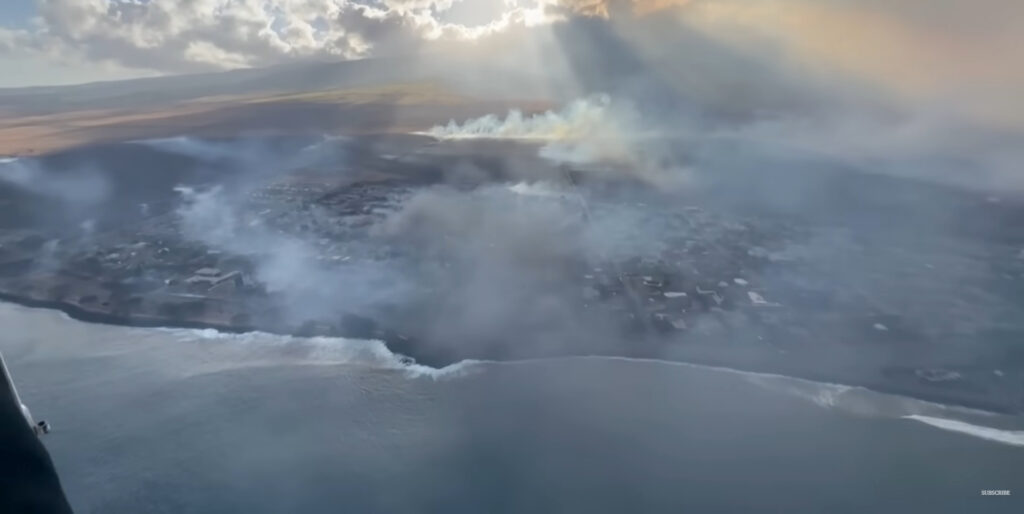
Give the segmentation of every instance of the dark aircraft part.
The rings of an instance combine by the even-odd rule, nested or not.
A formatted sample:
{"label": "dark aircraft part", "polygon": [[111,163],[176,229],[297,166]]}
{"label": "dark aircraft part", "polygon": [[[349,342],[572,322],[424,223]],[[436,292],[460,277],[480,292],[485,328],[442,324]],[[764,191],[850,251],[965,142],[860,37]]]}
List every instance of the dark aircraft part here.
{"label": "dark aircraft part", "polygon": [[26,416],[8,371],[0,355],[0,374],[4,375],[0,381],[0,512],[24,514],[63,514],[72,512],[62,489],[58,476],[48,453],[37,435],[49,432],[49,424],[44,421],[34,425],[26,422]]}

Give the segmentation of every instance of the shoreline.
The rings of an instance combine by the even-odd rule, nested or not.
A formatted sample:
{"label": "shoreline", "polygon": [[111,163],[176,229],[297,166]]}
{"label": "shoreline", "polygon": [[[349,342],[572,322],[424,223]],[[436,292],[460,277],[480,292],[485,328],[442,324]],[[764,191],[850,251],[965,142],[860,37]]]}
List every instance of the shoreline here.
{"label": "shoreline", "polygon": [[261,331],[284,335],[292,335],[249,327],[239,327],[222,324],[189,320],[175,320],[163,318],[131,316],[93,311],[71,303],[53,300],[44,300],[16,295],[0,290],[0,301],[32,308],[36,308],[60,311],[78,321],[97,324],[137,328],[172,328],[195,329],[212,329],[227,333],[240,334],[256,331]]}
{"label": "shoreline", "polygon": [[[935,391],[923,390],[880,381],[843,381],[814,372],[806,373],[791,369],[784,370],[770,365],[737,367],[726,358],[708,358],[670,359],[655,355],[643,356],[619,354],[568,354],[546,356],[538,354],[537,358],[584,357],[636,358],[712,367],[741,372],[768,374],[834,385],[863,388],[879,393],[901,396],[943,406],[966,408],[992,414],[1016,416],[1022,413],[1020,409],[1006,403],[978,398],[974,399],[954,396]],[[0,291],[0,301],[29,308],[58,311],[77,321],[94,324],[135,328],[210,329],[229,334],[243,334],[257,332],[283,336],[308,337],[293,330],[282,330],[271,327],[239,326],[199,321],[133,316],[92,311],[67,302],[34,299]],[[391,337],[381,337],[370,334],[340,334],[334,337],[382,341],[390,351],[399,356],[413,359],[417,364],[436,369],[441,369],[466,360],[491,360],[499,363],[503,359],[490,359],[469,355],[442,356],[436,353],[417,351],[415,342]]]}
{"label": "shoreline", "polygon": [[[58,311],[77,321],[93,324],[133,328],[159,328],[204,330],[210,329],[229,334],[244,334],[258,332],[282,336],[301,337],[313,337],[309,334],[304,334],[300,331],[270,326],[246,326],[185,319],[179,319],[150,316],[134,316],[91,310],[70,302],[40,299],[13,294],[0,288],[0,301],[29,308]],[[385,334],[355,333],[326,335],[332,337],[368,340],[380,340],[395,354],[413,359],[419,364],[439,369],[466,359],[449,360],[438,355],[415,351],[414,342]]]}

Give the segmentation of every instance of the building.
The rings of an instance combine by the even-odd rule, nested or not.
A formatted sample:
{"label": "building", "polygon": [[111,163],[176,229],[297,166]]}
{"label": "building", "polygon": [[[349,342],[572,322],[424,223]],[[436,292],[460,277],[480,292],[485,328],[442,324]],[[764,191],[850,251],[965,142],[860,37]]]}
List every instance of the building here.
{"label": "building", "polygon": [[240,271],[224,272],[215,268],[203,268],[196,271],[194,275],[185,281],[189,289],[198,292],[228,293],[243,285],[243,278]]}

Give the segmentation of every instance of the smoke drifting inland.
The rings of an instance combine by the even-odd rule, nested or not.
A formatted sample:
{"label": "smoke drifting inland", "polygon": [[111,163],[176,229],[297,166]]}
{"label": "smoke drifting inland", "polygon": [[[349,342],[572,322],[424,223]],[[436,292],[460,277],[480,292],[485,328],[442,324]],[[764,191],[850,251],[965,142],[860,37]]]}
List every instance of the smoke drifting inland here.
{"label": "smoke drifting inland", "polygon": [[[658,109],[659,96],[640,98],[635,91],[668,91],[653,87],[620,88],[614,94],[571,101],[564,109],[526,118],[515,112],[436,127],[430,133],[442,140],[463,138],[530,139],[541,144],[537,156],[565,165],[582,174],[607,169],[657,186],[662,201],[701,206],[744,222],[745,235],[732,234],[705,247],[742,271],[741,284],[757,284],[748,299],[753,304],[783,306],[779,312],[725,321],[715,316],[697,317],[698,330],[686,334],[691,342],[701,333],[713,340],[785,340],[783,348],[814,333],[855,345],[884,340],[881,344],[856,349],[856,359],[879,367],[896,377],[916,368],[980,366],[991,373],[1005,362],[1021,362],[997,326],[1015,333],[1024,327],[1001,325],[1022,307],[1005,294],[1014,287],[1002,282],[1018,276],[1023,233],[1009,220],[1021,217],[1019,162],[1024,161],[1018,133],[918,105],[835,87],[832,81],[809,82],[792,91],[809,90],[816,101],[787,106],[783,103],[748,104],[742,116],[719,116],[696,96],[666,94],[668,109]],[[648,236],[620,258],[660,255],[659,247],[671,253],[676,236],[700,247],[710,239],[686,227],[679,231],[651,221],[629,224],[631,230]],[[802,358],[832,367],[847,350],[827,345],[799,349]],[[694,266],[673,264],[691,279],[723,273],[710,271],[706,255]],[[635,211],[645,215],[665,207],[647,191],[628,199],[646,206]],[[752,261],[733,260],[728,249],[736,244],[758,257]],[[700,286],[699,292],[732,287],[730,280]],[[970,387],[1002,389],[981,376]],[[757,240],[774,241],[777,250],[763,251]],[[953,342],[967,339],[978,345],[969,350]],[[767,317],[782,322],[769,330],[762,324]],[[602,230],[602,237],[612,241],[616,235]]]}
{"label": "smoke drifting inland", "polygon": [[[493,182],[491,169],[462,174],[456,187],[442,183],[424,186],[421,175],[439,157],[430,153],[399,160],[349,150],[364,141],[321,141],[275,151],[281,143],[191,141],[184,139],[146,144],[201,157],[227,169],[248,169],[248,173],[226,175],[226,183],[175,187],[173,220],[185,241],[197,243],[227,259],[237,255],[252,264],[250,279],[259,284],[288,326],[301,326],[314,321],[330,323],[346,314],[359,314],[419,341],[416,355],[445,362],[463,357],[525,357],[554,354],[621,353],[622,313],[632,309],[630,297],[617,296],[618,280],[608,275],[632,260],[633,273],[655,269],[671,257],[676,265],[699,266],[681,254],[670,255],[673,246],[689,234],[719,246],[731,231],[717,232],[712,222],[698,223],[698,216],[667,204],[654,208],[642,202],[661,202],[640,190],[620,189],[613,195],[571,187],[555,172],[545,180],[526,183],[507,173],[513,182]],[[395,170],[408,165],[410,175],[396,175],[382,183],[365,182],[365,167],[379,165]],[[238,146],[249,148],[244,156],[230,157]],[[443,145],[429,151],[444,154]],[[480,166],[464,161],[460,167]]]}
{"label": "smoke drifting inland", "polygon": [[[683,134],[658,129],[642,117],[630,100],[614,100],[609,95],[601,94],[571,102],[561,110],[528,116],[517,110],[510,111],[504,119],[494,115],[468,120],[461,124],[452,119],[447,125],[434,127],[425,133],[440,140],[485,139],[522,141],[541,145],[538,155],[553,163],[586,167],[597,164],[600,168],[614,167],[617,174],[666,189],[682,188],[689,176],[680,156],[676,155],[666,142],[669,137],[678,138]],[[549,177],[550,180],[561,181],[565,177]],[[591,171],[609,171],[595,168]]]}
{"label": "smoke drifting inland", "polygon": [[866,172],[895,175],[992,191],[1024,190],[1017,163],[1024,159],[1018,135],[924,112],[888,111],[882,104],[838,105],[832,110],[782,113],[743,121],[703,122],[698,118],[666,118],[664,113],[639,110],[628,97],[615,99],[605,94],[573,101],[563,109],[527,117],[514,109],[503,118],[493,115],[435,127],[425,133],[442,140],[473,139],[523,140],[541,144],[539,155],[553,162],[580,165],[607,163],[627,165],[623,170],[661,187],[679,188],[692,178],[690,167],[700,164],[703,176],[712,176],[724,168],[741,166],[749,172],[783,165],[810,168],[849,167]]}
{"label": "smoke drifting inland", "polygon": [[592,97],[574,101],[560,111],[550,111],[532,116],[524,116],[520,110],[511,110],[504,119],[492,114],[460,124],[452,120],[447,126],[436,126],[426,133],[439,139],[465,139],[477,138],[539,140],[543,141],[562,140],[570,140],[592,137],[611,130],[611,98],[605,94]]}
{"label": "smoke drifting inland", "polygon": [[[201,191],[183,187],[177,189],[183,200],[176,212],[184,238],[202,243],[209,248],[252,259],[254,266],[254,278],[272,295],[279,296],[280,304],[290,325],[298,325],[305,321],[334,318],[345,312],[365,314],[372,308],[405,296],[401,267],[386,260],[377,261],[360,254],[357,248],[363,241],[328,241],[305,233],[296,226],[271,226],[247,205],[247,194],[229,193],[223,188],[217,187]],[[306,211],[306,216],[315,217],[317,213]],[[317,223],[314,219],[300,223]]]}
{"label": "smoke drifting inland", "polygon": [[[471,358],[519,358],[572,354],[602,354],[691,359],[797,373],[826,371],[840,381],[881,384],[919,394],[915,369],[953,369],[974,387],[947,394],[967,396],[1007,390],[993,370],[1012,376],[1017,359],[1006,335],[1023,333],[1012,280],[1021,275],[1019,207],[1009,195],[992,196],[853,167],[839,152],[797,149],[758,121],[706,131],[630,132],[629,127],[666,126],[645,121],[651,114],[608,96],[582,100],[565,109],[535,116],[494,117],[438,128],[441,139],[409,136],[341,139],[258,136],[236,140],[172,140],[129,144],[103,150],[103,170],[134,169],[147,161],[129,161],[134,156],[162,155],[161,164],[180,163],[135,192],[114,176],[107,183],[127,196],[84,210],[74,226],[82,233],[40,250],[57,273],[96,274],[96,282],[125,284],[110,302],[167,298],[190,305],[209,294],[209,305],[253,305],[245,319],[291,330],[316,324],[352,328],[345,316],[362,315],[360,329],[343,335],[385,338],[396,350],[434,366]],[[243,272],[243,283],[235,292],[183,290],[201,267]],[[17,179],[19,191],[63,201],[45,171]],[[877,147],[883,163],[910,163],[905,154]],[[614,159],[602,143],[607,137],[623,143]],[[578,159],[558,158],[555,144],[573,151]],[[73,299],[96,295],[92,291],[66,294]],[[187,316],[215,316],[211,306],[202,311]],[[954,343],[960,338],[975,342],[971,349]]]}
{"label": "smoke drifting inland", "polygon": [[[158,179],[168,197],[182,238],[216,252],[247,257],[253,276],[279,304],[291,325],[358,312],[415,340],[410,349],[444,364],[465,357],[520,357],[567,353],[608,353],[701,358],[889,381],[910,389],[950,370],[970,378],[952,394],[1013,389],[994,372],[1022,359],[1006,342],[1024,333],[1017,281],[1022,277],[1018,162],[1024,162],[1020,131],[989,124],[938,103],[908,99],[831,69],[806,66],[776,47],[723,36],[673,16],[641,16],[631,2],[585,2],[548,28],[537,46],[541,55],[556,55],[565,107],[532,116],[515,111],[448,123],[425,131],[436,140],[377,145],[368,137],[338,144],[270,138],[239,142],[165,141],[136,146],[186,159],[197,176],[168,174]],[[655,345],[648,340],[654,326],[688,345]]]}

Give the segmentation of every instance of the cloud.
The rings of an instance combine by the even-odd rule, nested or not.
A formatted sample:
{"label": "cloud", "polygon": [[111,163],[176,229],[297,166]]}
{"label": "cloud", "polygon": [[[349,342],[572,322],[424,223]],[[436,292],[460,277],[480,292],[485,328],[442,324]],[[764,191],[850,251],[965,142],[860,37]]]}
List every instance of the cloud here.
{"label": "cloud", "polygon": [[32,29],[18,31],[0,28],[0,53],[21,52],[61,60],[81,59],[115,64],[126,67],[172,73],[264,66],[300,59],[350,59],[388,54],[415,52],[431,41],[456,41],[477,38],[522,21],[522,10],[512,6],[499,17],[486,23],[469,26],[441,21],[438,16],[464,0],[221,0],[148,1],[132,0],[38,0],[38,16]]}
{"label": "cloud", "polygon": [[[43,58],[57,62],[93,62],[111,66],[173,74],[178,73],[267,66],[300,59],[333,60],[416,53],[433,46],[451,52],[455,47],[442,44],[472,41],[518,28],[542,25],[575,16],[608,15],[610,1],[575,0],[151,0],[36,0],[38,11],[30,29],[10,29],[0,26],[0,55]],[[645,6],[677,2],[635,2]]]}
{"label": "cloud", "polygon": [[695,0],[554,0],[549,3],[548,10],[555,12],[564,12],[578,15],[608,17],[625,13],[646,14],[669,8],[687,5]]}
{"label": "cloud", "polygon": [[[1024,89],[1024,71],[1017,64],[1024,39],[1013,20],[1024,19],[1024,3],[1008,0],[914,2],[910,0],[373,0],[190,0],[186,1],[86,0],[40,0],[39,18],[28,30],[0,30],[0,54],[29,49],[49,57],[170,73],[269,65],[302,59],[331,60],[422,52],[428,69],[476,84],[481,96],[548,95],[557,101],[592,100],[602,93],[642,114],[642,122],[614,115],[614,122],[589,131],[593,148],[609,149],[607,131],[632,133],[638,128],[724,130],[765,138],[780,127],[795,140],[850,156],[892,155],[897,139],[922,154],[960,148],[974,156],[986,155],[1001,176],[1010,176],[1024,121],[1017,92]],[[603,114],[597,109],[575,113],[555,112],[534,118],[513,114],[435,129],[441,137],[500,128],[506,138],[516,131],[580,130],[582,126],[548,123],[570,119],[585,122],[587,113]],[[591,149],[563,146],[549,155],[588,156]],[[961,137],[959,133],[981,134],[1007,126],[1017,134]],[[897,138],[869,137],[887,128],[896,130]],[[729,123],[746,123],[742,128],[720,126]],[[505,80],[520,72],[522,81]]]}
{"label": "cloud", "polygon": [[[538,60],[554,60],[559,53],[590,55],[591,67],[604,56],[605,47],[588,50],[586,40],[561,49],[551,42],[549,26],[571,25],[586,19],[606,21],[614,27],[596,45],[615,37],[653,65],[663,67],[677,57],[691,64],[689,57],[708,48],[693,38],[681,39],[672,32],[699,32],[708,40],[731,47],[755,61],[789,60],[795,68],[841,75],[878,85],[911,99],[1004,122],[1021,123],[1016,92],[1024,87],[1024,71],[1017,64],[1024,37],[1015,20],[1024,19],[1024,3],[1015,0],[941,1],[890,0],[350,0],[38,0],[38,17],[24,29],[0,28],[0,57],[97,64],[125,69],[175,73],[265,66],[298,60],[341,60],[387,55],[426,53],[450,55],[471,53],[505,61],[511,53],[523,68]],[[624,81],[634,69],[628,67],[612,77],[600,72],[598,79]],[[699,86],[700,78],[670,76],[672,82]],[[763,94],[760,87],[746,87],[736,98]],[[718,54],[704,58],[702,65],[718,60]],[[575,69],[583,82],[587,80],[585,69]],[[732,84],[754,84],[756,80],[736,80]],[[593,93],[610,89],[602,86],[583,92]],[[558,73],[553,62],[545,72]]]}

